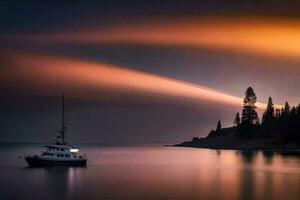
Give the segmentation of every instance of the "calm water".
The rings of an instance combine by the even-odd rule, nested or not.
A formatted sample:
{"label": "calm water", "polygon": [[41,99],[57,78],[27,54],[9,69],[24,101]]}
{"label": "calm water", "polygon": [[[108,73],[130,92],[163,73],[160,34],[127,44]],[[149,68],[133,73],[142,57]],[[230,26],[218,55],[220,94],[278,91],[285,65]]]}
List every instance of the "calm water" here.
{"label": "calm water", "polygon": [[121,148],[87,147],[83,149],[88,153],[89,162],[87,168],[69,168],[63,167],[41,168],[27,168],[24,160],[18,158],[19,155],[43,150],[36,147],[24,147],[1,146],[0,151],[0,199],[77,199],[81,200],[96,199],[170,199],[174,200],[179,199],[226,199],[230,200],[239,199],[286,199],[300,200],[300,158],[296,156],[267,155],[260,152],[243,154],[235,151],[219,151],[204,149],[165,147],[141,147]]}

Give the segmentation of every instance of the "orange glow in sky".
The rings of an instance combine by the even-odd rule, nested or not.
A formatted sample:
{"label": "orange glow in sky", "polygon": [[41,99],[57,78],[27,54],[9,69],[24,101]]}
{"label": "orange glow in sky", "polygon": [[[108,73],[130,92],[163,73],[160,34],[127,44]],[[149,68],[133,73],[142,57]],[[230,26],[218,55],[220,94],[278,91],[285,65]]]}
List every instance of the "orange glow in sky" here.
{"label": "orange glow in sky", "polygon": [[[8,55],[3,55],[4,65],[0,74],[1,79],[4,83],[19,87],[27,87],[35,89],[39,91],[57,92],[67,91],[77,97],[86,98],[93,100],[99,100],[100,89],[105,89],[111,91],[125,91],[129,93],[144,93],[150,95],[160,95],[178,98],[182,98],[197,101],[203,101],[211,103],[232,105],[233,106],[239,106],[243,103],[241,98],[229,95],[203,86],[177,80],[157,75],[128,69],[101,63],[83,61],[83,60],[60,57],[35,55],[29,54],[10,54]],[[264,108],[265,104],[259,103],[256,105],[260,108]],[[87,91],[88,95],[85,95]]]}
{"label": "orange glow in sky", "polygon": [[100,28],[96,26],[87,30],[83,29],[77,32],[62,32],[47,34],[28,35],[23,38],[33,41],[46,42],[69,42],[100,43],[131,43],[151,45],[181,45],[195,47],[200,47],[216,49],[224,49],[261,55],[276,56],[280,56],[296,58],[300,57],[300,21],[290,19],[266,17],[242,17],[238,18],[228,17],[185,17],[183,18],[159,18],[121,25],[117,24]]}

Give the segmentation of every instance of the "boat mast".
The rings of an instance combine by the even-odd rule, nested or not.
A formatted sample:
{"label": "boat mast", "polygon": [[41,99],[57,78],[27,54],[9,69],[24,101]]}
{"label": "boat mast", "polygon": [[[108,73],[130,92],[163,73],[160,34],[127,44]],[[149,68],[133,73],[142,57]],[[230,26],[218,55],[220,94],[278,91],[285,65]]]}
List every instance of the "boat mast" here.
{"label": "boat mast", "polygon": [[66,128],[64,122],[64,93],[62,96],[62,128],[61,132],[62,144],[65,144],[65,132]]}

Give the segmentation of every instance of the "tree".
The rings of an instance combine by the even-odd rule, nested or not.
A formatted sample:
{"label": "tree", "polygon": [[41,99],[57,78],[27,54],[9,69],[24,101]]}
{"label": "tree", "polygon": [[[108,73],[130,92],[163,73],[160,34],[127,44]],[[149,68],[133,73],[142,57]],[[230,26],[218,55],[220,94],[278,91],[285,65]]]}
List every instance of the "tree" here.
{"label": "tree", "polygon": [[285,105],[282,111],[282,117],[284,118],[288,118],[290,114],[290,106],[288,102],[285,102]]}
{"label": "tree", "polygon": [[277,107],[275,116],[277,119],[280,118],[281,114],[281,110],[278,108]]}
{"label": "tree", "polygon": [[221,130],[222,127],[220,119],[217,124],[216,130],[217,132]]}
{"label": "tree", "polygon": [[268,123],[273,120],[275,116],[274,109],[274,105],[271,97],[269,97],[267,107],[264,113],[263,114],[262,120],[262,124],[264,124]]}
{"label": "tree", "polygon": [[234,126],[235,124],[237,128],[239,126],[241,121],[239,112],[237,112],[236,115],[235,119],[233,123],[234,123]]}
{"label": "tree", "polygon": [[254,92],[252,87],[250,87],[246,90],[245,95],[245,97],[243,101],[242,121],[242,124],[247,124],[252,125],[258,121],[258,117],[257,113],[255,109],[256,109],[255,103],[256,103],[257,98]]}
{"label": "tree", "polygon": [[294,105],[290,111],[290,118],[292,119],[297,117],[297,109]]}

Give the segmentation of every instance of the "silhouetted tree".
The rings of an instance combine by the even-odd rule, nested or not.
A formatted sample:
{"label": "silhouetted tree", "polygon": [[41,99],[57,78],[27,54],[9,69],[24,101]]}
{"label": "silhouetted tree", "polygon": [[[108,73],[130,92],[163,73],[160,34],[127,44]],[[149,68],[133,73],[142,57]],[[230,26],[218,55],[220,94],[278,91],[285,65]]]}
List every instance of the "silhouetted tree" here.
{"label": "silhouetted tree", "polygon": [[280,118],[281,116],[281,112],[279,108],[276,108],[275,118]]}
{"label": "silhouetted tree", "polygon": [[222,127],[220,119],[217,124],[216,130],[218,133],[221,129]]}
{"label": "silhouetted tree", "polygon": [[213,137],[217,136],[221,134],[221,127],[222,129],[221,121],[219,120],[216,127],[216,130],[211,130],[208,136],[209,137]]}
{"label": "silhouetted tree", "polygon": [[290,113],[291,117],[295,117],[296,119],[297,114],[297,110],[295,106],[293,106],[291,110],[290,108]]}
{"label": "silhouetted tree", "polygon": [[300,142],[300,104],[298,104],[298,106],[296,108],[296,121],[295,119],[296,128],[295,139]]}
{"label": "silhouetted tree", "polygon": [[264,125],[271,122],[274,118],[275,114],[274,113],[274,105],[271,97],[269,97],[267,107],[264,113],[263,112],[262,123]]}
{"label": "silhouetted tree", "polygon": [[290,106],[288,102],[285,102],[285,105],[282,111],[282,117],[287,119],[289,117],[290,113]]}
{"label": "silhouetted tree", "polygon": [[300,117],[300,104],[298,104],[296,108],[297,112],[297,116]]}
{"label": "silhouetted tree", "polygon": [[235,118],[234,123],[233,121],[234,125],[236,125],[237,128],[240,124],[241,122],[239,111],[238,113],[237,111]]}
{"label": "silhouetted tree", "polygon": [[248,124],[252,125],[258,121],[258,117],[257,113],[255,109],[256,109],[255,103],[256,103],[257,98],[252,88],[253,87],[249,87],[246,91],[245,93],[245,97],[243,101],[242,121],[242,124]]}
{"label": "silhouetted tree", "polygon": [[250,86],[245,93],[245,97],[243,101],[243,109],[241,119],[240,116],[240,112],[236,113],[235,118],[233,122],[237,128],[231,129],[222,129],[221,120],[218,121],[216,129],[211,131],[208,137],[216,137],[228,134],[227,130],[228,131],[232,131],[235,135],[241,139],[245,139],[256,138],[259,140],[262,138],[270,138],[266,142],[267,145],[271,145],[271,147],[300,148],[300,103],[296,106],[291,107],[287,101],[283,108],[275,108],[271,97],[269,97],[267,107],[262,117],[262,124],[260,125],[258,116],[255,105],[257,98],[252,88]]}

